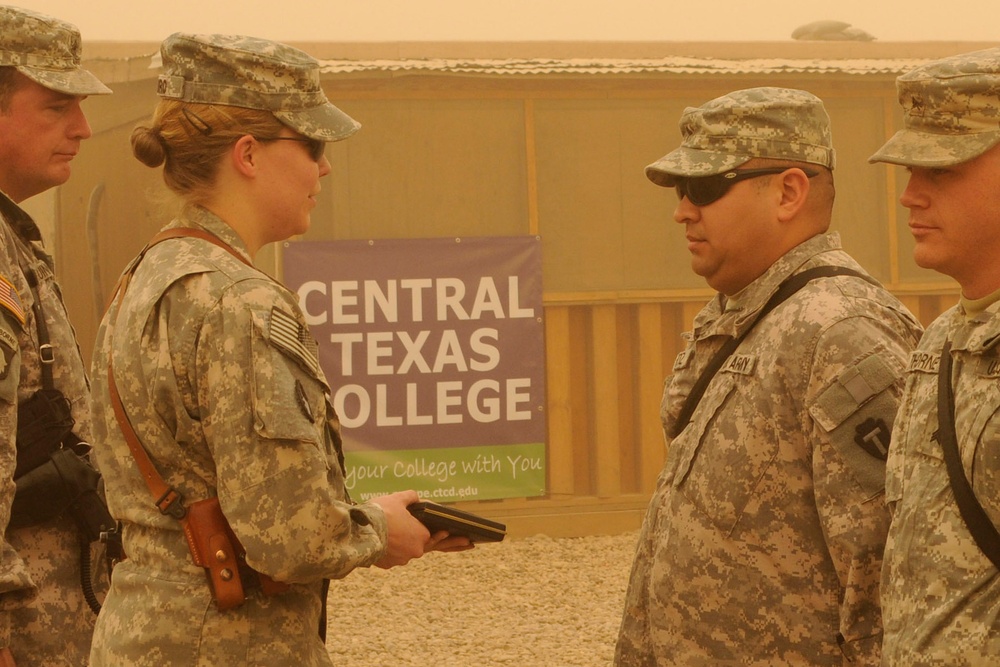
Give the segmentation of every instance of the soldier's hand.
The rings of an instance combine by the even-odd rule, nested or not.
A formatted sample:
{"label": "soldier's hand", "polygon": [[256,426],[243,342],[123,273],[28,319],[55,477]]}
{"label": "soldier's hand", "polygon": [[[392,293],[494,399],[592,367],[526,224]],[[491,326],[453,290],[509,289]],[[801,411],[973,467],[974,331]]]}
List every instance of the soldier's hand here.
{"label": "soldier's hand", "polygon": [[424,525],[412,516],[407,507],[420,499],[415,491],[403,491],[372,499],[371,502],[381,507],[386,517],[388,530],[388,548],[383,558],[375,563],[378,567],[387,569],[399,565],[404,565],[412,559],[422,556],[425,551],[425,546],[431,539],[430,533]]}
{"label": "soldier's hand", "polygon": [[425,553],[430,551],[453,552],[466,551],[474,548],[475,545],[466,537],[462,536],[452,536],[446,531],[440,531],[431,535],[429,540],[424,547]]}

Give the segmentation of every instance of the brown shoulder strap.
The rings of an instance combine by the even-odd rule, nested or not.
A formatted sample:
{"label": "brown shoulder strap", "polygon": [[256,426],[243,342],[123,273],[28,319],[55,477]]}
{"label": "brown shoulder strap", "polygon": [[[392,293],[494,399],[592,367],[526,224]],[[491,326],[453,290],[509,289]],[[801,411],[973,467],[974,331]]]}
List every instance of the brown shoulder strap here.
{"label": "brown shoulder strap", "polygon": [[[141,443],[127,416],[114,378],[113,359],[109,353],[108,364],[108,385],[113,410],[120,429],[124,436],[134,459],[139,468],[160,512],[181,520],[186,513],[182,494],[167,484],[155,467]],[[178,227],[164,230],[155,235],[143,249],[137,258],[119,280],[111,299],[112,304],[116,296],[123,298],[133,274],[146,252],[155,245],[166,240],[185,237],[202,239],[223,248],[248,266],[254,265],[218,237],[204,230]],[[112,318],[112,325],[117,318],[117,312]]]}

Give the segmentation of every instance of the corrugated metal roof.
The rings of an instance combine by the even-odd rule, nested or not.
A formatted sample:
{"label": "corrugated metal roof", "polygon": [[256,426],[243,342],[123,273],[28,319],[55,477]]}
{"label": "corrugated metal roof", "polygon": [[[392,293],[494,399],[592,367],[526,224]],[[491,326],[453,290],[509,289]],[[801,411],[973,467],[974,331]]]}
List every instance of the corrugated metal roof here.
{"label": "corrugated metal roof", "polygon": [[687,74],[764,74],[787,73],[820,73],[862,75],[871,74],[896,75],[924,63],[926,59],[753,59],[735,60],[677,57],[659,59],[470,59],[322,60],[321,64],[323,73],[341,74],[381,72],[392,73],[439,73],[495,75],[604,74],[608,75],[654,73]]}

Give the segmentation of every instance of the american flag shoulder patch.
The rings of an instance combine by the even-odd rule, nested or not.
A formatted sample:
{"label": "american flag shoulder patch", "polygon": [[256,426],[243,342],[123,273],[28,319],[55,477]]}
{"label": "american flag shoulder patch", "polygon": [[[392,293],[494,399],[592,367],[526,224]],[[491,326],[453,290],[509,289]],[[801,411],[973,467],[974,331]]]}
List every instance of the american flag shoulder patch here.
{"label": "american flag shoulder patch", "polygon": [[24,326],[26,320],[24,307],[17,291],[9,280],[0,274],[0,307],[8,311]]}
{"label": "american flag shoulder patch", "polygon": [[301,362],[314,372],[318,371],[318,346],[306,327],[292,315],[274,306],[271,311],[268,336],[271,343]]}

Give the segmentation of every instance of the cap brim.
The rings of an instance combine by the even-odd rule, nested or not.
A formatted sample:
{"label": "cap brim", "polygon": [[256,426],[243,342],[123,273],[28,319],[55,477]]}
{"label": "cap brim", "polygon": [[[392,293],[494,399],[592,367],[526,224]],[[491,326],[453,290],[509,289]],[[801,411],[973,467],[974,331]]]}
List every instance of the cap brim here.
{"label": "cap brim", "polygon": [[71,95],[86,96],[92,95],[111,94],[112,90],[100,81],[95,75],[85,69],[67,70],[49,70],[26,66],[16,66],[17,70],[27,77],[48,89]]}
{"label": "cap brim", "polygon": [[970,134],[935,134],[905,129],[897,132],[891,139],[867,160],[871,163],[883,162],[902,166],[923,167],[943,167],[957,165],[976,158],[1000,142],[1000,130]]}
{"label": "cap brim", "polygon": [[273,112],[276,117],[290,127],[306,137],[328,142],[333,142],[345,139],[355,133],[361,127],[359,123],[328,101],[326,104],[302,110],[290,111],[277,111]]}
{"label": "cap brim", "polygon": [[751,157],[717,153],[683,147],[679,147],[645,168],[645,173],[648,179],[658,185],[665,187],[674,187],[677,178],[699,177],[715,175],[732,169],[749,161]]}

